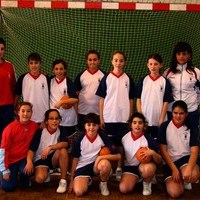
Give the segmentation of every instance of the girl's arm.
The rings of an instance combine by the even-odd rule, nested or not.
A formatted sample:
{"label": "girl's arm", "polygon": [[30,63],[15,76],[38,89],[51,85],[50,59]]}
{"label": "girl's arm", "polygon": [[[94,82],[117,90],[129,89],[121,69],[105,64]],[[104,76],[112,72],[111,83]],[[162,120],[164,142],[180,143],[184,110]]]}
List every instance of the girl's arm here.
{"label": "girl's arm", "polygon": [[121,154],[119,153],[117,154],[111,154],[99,156],[97,158],[95,161],[94,167],[94,171],[98,172],[97,167],[100,161],[104,159],[111,161],[117,161],[121,159]]}
{"label": "girl's arm", "polygon": [[192,176],[192,174],[193,170],[196,165],[197,159],[198,159],[199,151],[199,147],[197,146],[192,146],[191,148],[191,152],[190,157],[188,163],[188,165],[184,168],[186,169],[182,172],[183,174],[183,178],[187,183],[187,181],[189,182]]}
{"label": "girl's arm", "polygon": [[141,103],[141,99],[137,98],[136,103],[136,107],[138,112],[141,113],[142,113]]}
{"label": "girl's arm", "polygon": [[167,149],[167,145],[161,144],[159,146],[161,154],[163,159],[170,168],[170,169],[174,170],[172,169],[176,169],[176,167],[169,154]]}
{"label": "girl's arm", "polygon": [[168,102],[164,102],[162,108],[159,121],[159,126],[163,123],[167,112],[168,106]]}
{"label": "girl's arm", "polygon": [[76,103],[78,103],[78,99],[76,98],[71,98],[70,96],[70,98],[66,100],[61,100],[61,102],[60,100],[61,104],[66,103],[72,105]]}
{"label": "girl's arm", "polygon": [[51,150],[57,150],[63,148],[67,148],[68,146],[68,142],[58,142],[58,143],[51,145],[47,147],[41,151],[41,159],[46,159]]}
{"label": "girl's arm", "polygon": [[161,154],[163,159],[172,171],[172,178],[175,182],[180,183],[181,179],[181,175],[178,168],[176,166],[170,156],[167,149],[167,145],[161,144],[159,146]]}
{"label": "girl's arm", "polygon": [[130,118],[133,113],[134,106],[133,105],[133,99],[128,100],[130,101],[130,112],[129,117],[130,115]]}
{"label": "girl's arm", "polygon": [[160,154],[159,154],[155,151],[151,149],[147,150],[149,151],[148,155],[151,155],[155,163],[160,164],[161,164],[162,160],[162,158]]}
{"label": "girl's arm", "polygon": [[189,160],[188,165],[189,166],[193,169],[196,164],[198,158],[199,152],[199,147],[197,146],[192,146],[191,148],[191,152]]}
{"label": "girl's arm", "polygon": [[68,146],[68,142],[58,142],[58,143],[51,145],[48,147],[50,150],[57,150],[63,148],[67,148]]}
{"label": "girl's arm", "polygon": [[54,105],[54,107],[59,109],[62,105],[63,104],[73,105],[77,103],[78,103],[78,99],[76,98],[70,98],[66,99],[62,100],[64,99],[62,99]]}
{"label": "girl's arm", "polygon": [[99,106],[100,121],[100,125],[101,129],[104,129],[105,126],[104,121],[103,114],[104,102],[104,98],[100,97]]}
{"label": "girl's arm", "polygon": [[75,171],[78,164],[79,159],[74,157],[72,161],[71,171],[70,174],[71,172],[70,179],[70,183],[68,187],[68,191],[70,194],[73,190],[73,183]]}
{"label": "girl's arm", "polygon": [[24,169],[25,174],[30,175],[34,172],[33,158],[35,154],[32,150],[28,150],[27,156],[26,160],[27,158],[27,162],[26,165]]}

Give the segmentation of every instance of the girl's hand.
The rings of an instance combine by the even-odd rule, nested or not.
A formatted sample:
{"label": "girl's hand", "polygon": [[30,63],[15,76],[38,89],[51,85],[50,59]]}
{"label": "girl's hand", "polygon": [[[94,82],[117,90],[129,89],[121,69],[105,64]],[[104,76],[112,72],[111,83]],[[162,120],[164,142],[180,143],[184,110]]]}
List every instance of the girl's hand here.
{"label": "girl's hand", "polygon": [[50,146],[42,150],[41,155],[41,159],[45,160],[47,157],[50,151],[51,151],[51,147]]}
{"label": "girl's hand", "polygon": [[34,170],[34,166],[32,162],[27,162],[27,163],[24,169],[24,173],[28,175],[29,175],[33,174]]}
{"label": "girl's hand", "polygon": [[61,107],[62,103],[60,101],[53,106],[57,109],[59,109]]}
{"label": "girl's hand", "polygon": [[174,182],[179,183],[181,182],[181,175],[178,169],[177,168],[173,170],[172,171],[172,178]]}
{"label": "girl's hand", "polygon": [[9,181],[10,179],[10,173],[7,173],[3,175],[3,178],[5,181]]}
{"label": "girl's hand", "polygon": [[148,150],[144,151],[142,151],[140,155],[142,156],[142,159],[146,159],[145,160],[152,156],[154,155],[152,154],[156,153],[152,150],[148,148]]}
{"label": "girl's hand", "polygon": [[183,173],[183,175],[182,176],[184,181],[188,183],[189,182],[191,181],[192,175],[192,169],[188,166],[190,165],[187,165],[184,170]]}
{"label": "girl's hand", "polygon": [[71,180],[69,185],[68,188],[68,193],[72,193],[73,191],[73,185],[74,181],[72,180]]}

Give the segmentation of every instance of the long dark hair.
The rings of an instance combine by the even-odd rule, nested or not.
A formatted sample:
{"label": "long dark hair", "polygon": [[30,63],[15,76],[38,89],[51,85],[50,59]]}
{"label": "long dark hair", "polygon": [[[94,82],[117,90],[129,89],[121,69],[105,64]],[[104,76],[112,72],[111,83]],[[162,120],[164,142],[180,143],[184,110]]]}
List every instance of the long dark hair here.
{"label": "long dark hair", "polygon": [[191,46],[186,42],[182,41],[180,42],[178,42],[175,46],[173,50],[172,59],[171,58],[170,68],[168,73],[169,75],[169,72],[177,73],[178,72],[177,65],[177,61],[176,54],[178,53],[187,51],[190,55],[190,59],[188,60],[186,70],[189,74],[194,73],[197,80],[197,75],[194,69],[194,66],[192,62],[192,50]]}

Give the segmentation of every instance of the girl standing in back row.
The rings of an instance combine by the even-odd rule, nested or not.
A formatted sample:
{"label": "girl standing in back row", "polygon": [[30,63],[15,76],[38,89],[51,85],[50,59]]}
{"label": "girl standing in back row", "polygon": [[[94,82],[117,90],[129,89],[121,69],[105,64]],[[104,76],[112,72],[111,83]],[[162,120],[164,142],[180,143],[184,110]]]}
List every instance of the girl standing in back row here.
{"label": "girl standing in back row", "polygon": [[[76,108],[78,100],[76,93],[75,87],[73,83],[69,78],[67,75],[67,63],[62,59],[58,59],[53,62],[53,72],[55,76],[51,79],[50,86],[50,108],[52,109],[56,108],[59,112],[62,118],[62,120],[60,124],[60,131],[65,133],[67,137],[71,135],[76,131],[77,119],[77,115]],[[63,96],[66,96],[67,98],[63,100]],[[63,106],[65,105],[69,106],[67,107]]]}
{"label": "girl standing in back row", "polygon": [[85,116],[89,113],[94,113],[98,115],[99,115],[99,97],[95,94],[98,87],[102,78],[103,78],[104,74],[99,68],[100,58],[100,54],[95,50],[90,50],[86,55],[86,61],[87,67],[84,71],[77,75],[75,82],[79,100],[78,105],[78,120],[79,128],[80,130],[84,130],[84,120]]}
{"label": "girl standing in back row", "polygon": [[166,115],[168,106],[168,102],[169,102],[172,96],[171,91],[171,87],[168,80],[162,76],[160,74],[160,70],[163,66],[163,62],[161,56],[157,53],[150,55],[147,60],[147,66],[150,72],[150,74],[140,79],[138,83],[137,90],[137,104],[136,102],[138,112],[143,113],[143,114],[147,120],[148,124],[148,131],[153,138],[157,138],[158,131],[158,127],[165,121],[166,121]]}

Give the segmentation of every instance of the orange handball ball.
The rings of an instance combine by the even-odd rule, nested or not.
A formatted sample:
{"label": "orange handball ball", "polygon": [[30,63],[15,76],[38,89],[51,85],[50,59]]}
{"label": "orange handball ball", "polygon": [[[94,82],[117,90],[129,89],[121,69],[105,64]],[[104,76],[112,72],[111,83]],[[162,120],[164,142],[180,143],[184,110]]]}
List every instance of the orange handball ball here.
{"label": "orange handball ball", "polygon": [[100,156],[111,154],[110,149],[108,147],[104,146],[105,147],[102,147],[99,153]]}
{"label": "orange handball ball", "polygon": [[147,163],[151,161],[152,160],[152,156],[145,157],[144,158],[143,153],[148,150],[148,147],[142,147],[140,148],[139,148],[135,155],[135,156],[138,160],[139,162],[145,164],[143,163]]}
{"label": "orange handball ball", "polygon": [[[70,109],[73,105],[65,103],[64,103],[60,106],[64,109]],[[68,100],[69,98],[69,96],[65,96],[67,95],[63,96],[60,100]]]}

